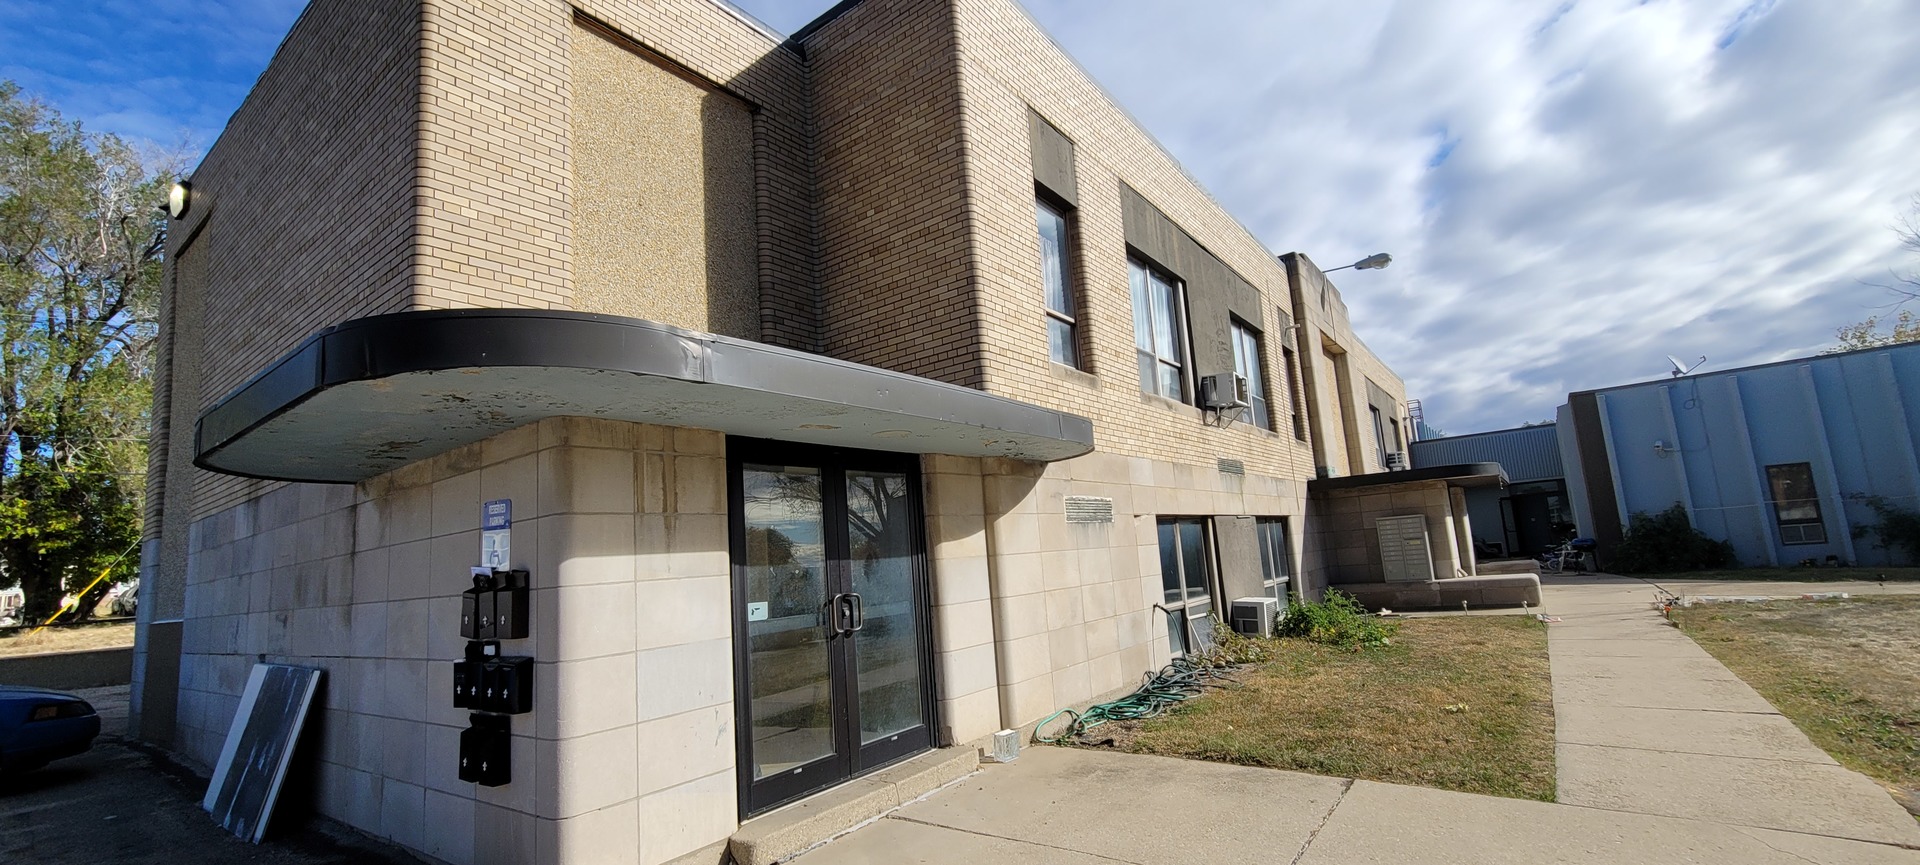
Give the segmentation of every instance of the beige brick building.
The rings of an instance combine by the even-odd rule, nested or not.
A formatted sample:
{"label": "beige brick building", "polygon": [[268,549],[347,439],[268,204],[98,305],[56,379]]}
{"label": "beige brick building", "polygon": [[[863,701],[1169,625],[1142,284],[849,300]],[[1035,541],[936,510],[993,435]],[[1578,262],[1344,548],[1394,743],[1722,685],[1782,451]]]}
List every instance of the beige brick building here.
{"label": "beige brick building", "polygon": [[[1385,579],[1368,537],[1377,516],[1424,515],[1439,578],[1475,573],[1448,474],[1375,485],[1410,431],[1403,383],[1352,332],[1340,294],[1305,255],[1277,257],[1213,200],[1010,0],[863,0],[784,38],[716,0],[424,0],[376,4],[314,0],[199,169],[170,239],[135,696],[135,730],[202,765],[215,761],[251,666],[259,659],[325,669],[313,780],[323,813],[442,862],[660,862],[726,841],[745,819],[938,749],[970,753],[990,734],[1125,691],[1201,639],[1232,601]],[[453,703],[464,591],[482,554],[482,504],[511,502],[505,566],[531,575],[531,632],[500,651],[535,658],[533,711],[512,715],[509,783],[461,781],[461,734],[472,719]]]}

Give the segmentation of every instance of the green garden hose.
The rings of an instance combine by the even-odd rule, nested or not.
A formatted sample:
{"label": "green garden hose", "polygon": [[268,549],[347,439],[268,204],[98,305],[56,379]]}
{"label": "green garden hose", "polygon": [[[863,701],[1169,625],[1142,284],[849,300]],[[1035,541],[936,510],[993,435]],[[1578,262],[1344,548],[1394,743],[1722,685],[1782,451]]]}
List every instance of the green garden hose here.
{"label": "green garden hose", "polygon": [[[1177,658],[1150,678],[1136,691],[1120,699],[1090,706],[1083,712],[1065,708],[1047,717],[1035,729],[1034,741],[1045,744],[1056,744],[1082,735],[1110,721],[1147,719],[1160,716],[1179,703],[1201,695],[1205,687],[1225,678],[1225,672],[1238,665],[1203,658]],[[1048,736],[1041,734],[1051,723],[1065,715],[1070,720],[1057,735]]]}

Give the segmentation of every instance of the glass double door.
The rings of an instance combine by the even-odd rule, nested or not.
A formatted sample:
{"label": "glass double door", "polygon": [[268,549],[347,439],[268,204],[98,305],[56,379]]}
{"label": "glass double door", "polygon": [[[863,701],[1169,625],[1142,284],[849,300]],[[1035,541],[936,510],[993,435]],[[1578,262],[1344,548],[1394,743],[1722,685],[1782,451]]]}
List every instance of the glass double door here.
{"label": "glass double door", "polygon": [[729,445],[736,660],[742,813],[755,813],[932,747],[928,628],[919,478],[915,459],[908,456],[735,439]]}

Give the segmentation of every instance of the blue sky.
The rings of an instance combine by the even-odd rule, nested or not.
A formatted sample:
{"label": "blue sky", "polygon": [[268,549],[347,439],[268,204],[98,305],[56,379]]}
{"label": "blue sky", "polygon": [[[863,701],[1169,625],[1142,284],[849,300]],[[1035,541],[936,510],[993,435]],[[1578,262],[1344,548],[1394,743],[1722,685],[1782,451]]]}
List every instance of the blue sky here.
{"label": "blue sky", "polygon": [[[1275,253],[1300,249],[1328,268],[1383,250],[1396,258],[1390,269],[1337,274],[1362,337],[1404,377],[1434,425],[1457,434],[1548,418],[1567,392],[1663,376],[1668,356],[1709,358],[1703,371],[1811,354],[1833,343],[1835,327],[1882,311],[1890,272],[1915,266],[1889,228],[1920,191],[1920,4],[1904,0],[1351,0],[1335,3],[1258,0],[1026,0],[1033,17]],[[0,73],[95,129],[198,153],[213,141],[304,4],[295,0],[234,0],[64,3],[0,1]],[[738,5],[783,33],[793,31],[832,4],[829,0],[740,0]]]}

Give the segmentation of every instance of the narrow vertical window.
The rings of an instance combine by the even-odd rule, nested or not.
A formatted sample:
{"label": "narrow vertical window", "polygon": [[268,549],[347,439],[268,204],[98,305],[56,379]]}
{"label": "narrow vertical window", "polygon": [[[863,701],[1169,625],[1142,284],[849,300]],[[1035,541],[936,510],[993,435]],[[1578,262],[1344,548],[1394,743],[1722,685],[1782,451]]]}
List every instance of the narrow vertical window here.
{"label": "narrow vertical window", "polygon": [[1162,608],[1168,613],[1168,633],[1173,654],[1181,655],[1191,651],[1207,649],[1211,644],[1211,616],[1213,611],[1210,594],[1213,577],[1213,562],[1206,529],[1206,520],[1198,518],[1161,519],[1157,525],[1165,603]]}
{"label": "narrow vertical window", "polygon": [[1053,362],[1078,368],[1075,315],[1069,271],[1068,242],[1068,221],[1065,214],[1043,200],[1036,199],[1036,209],[1041,273],[1043,277],[1050,356]]}
{"label": "narrow vertical window", "polygon": [[1184,402],[1190,401],[1185,365],[1186,349],[1184,307],[1181,289],[1178,282],[1130,258],[1129,271],[1141,387],[1144,392]]}
{"label": "narrow vertical window", "polygon": [[1376,466],[1382,469],[1386,468],[1387,438],[1382,413],[1378,408],[1370,405],[1369,409],[1371,416],[1374,440],[1374,453]]}
{"label": "narrow vertical window", "polygon": [[1250,408],[1247,419],[1249,423],[1261,429],[1271,429],[1267,399],[1263,381],[1259,334],[1238,320],[1231,322],[1233,348],[1236,373],[1244,377],[1248,383]]}
{"label": "narrow vertical window", "polygon": [[1262,517],[1256,520],[1256,535],[1260,554],[1263,588],[1283,606],[1288,602],[1290,585],[1290,547],[1288,542],[1286,518]]}

